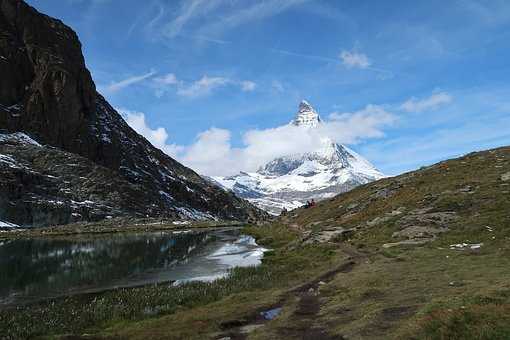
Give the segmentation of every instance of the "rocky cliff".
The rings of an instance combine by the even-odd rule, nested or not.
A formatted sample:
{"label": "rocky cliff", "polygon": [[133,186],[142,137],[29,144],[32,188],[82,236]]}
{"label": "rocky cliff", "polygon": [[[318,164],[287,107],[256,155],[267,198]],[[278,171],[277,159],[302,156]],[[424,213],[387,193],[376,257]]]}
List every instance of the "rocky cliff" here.
{"label": "rocky cliff", "polygon": [[[121,188],[117,190],[122,199],[134,201],[139,203],[120,210],[118,214],[140,214],[154,216],[176,216],[196,218],[223,218],[244,220],[261,216],[261,212],[246,202],[218,188],[151,145],[148,141],[130,128],[122,118],[96,90],[95,85],[87,68],[81,50],[81,45],[75,32],[60,21],[41,14],[21,0],[0,0],[0,128],[4,142],[0,142],[0,153],[7,157],[28,157],[33,160],[32,156],[19,150],[26,150],[26,145],[11,137],[13,133],[23,132],[42,145],[45,151],[56,149],[74,157],[87,160],[90,167],[101,167],[117,180],[126,182],[137,194],[124,196]],[[0,162],[5,174],[0,180],[0,221],[9,209],[12,223],[43,225],[53,222],[54,217],[36,218],[29,203],[19,216],[12,212],[12,203],[7,197],[18,195],[17,200],[30,200],[28,191],[16,192],[16,183],[30,189],[22,179],[6,183],[5,171],[15,171],[5,162]],[[77,181],[71,190],[79,190],[81,186]],[[44,174],[46,168],[38,168],[38,172]],[[100,182],[105,179],[98,178],[98,184],[109,184]],[[56,157],[53,162],[62,161]],[[57,220],[67,220],[61,216]],[[7,148],[5,140],[10,141]]]}

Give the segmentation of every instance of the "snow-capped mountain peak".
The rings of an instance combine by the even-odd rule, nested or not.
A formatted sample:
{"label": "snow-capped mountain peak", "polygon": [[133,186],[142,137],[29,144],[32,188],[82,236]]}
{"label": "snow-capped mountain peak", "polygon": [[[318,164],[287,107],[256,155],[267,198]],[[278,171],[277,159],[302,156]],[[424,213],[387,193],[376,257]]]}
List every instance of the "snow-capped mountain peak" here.
{"label": "snow-capped mountain peak", "polygon": [[316,110],[305,100],[302,100],[299,106],[297,115],[295,119],[291,123],[298,126],[316,127],[321,121],[320,117]]}
{"label": "snow-capped mountain peak", "polygon": [[[329,198],[358,186],[385,177],[370,162],[346,146],[337,143],[323,135],[318,142],[319,147],[312,151],[286,155],[274,159],[262,166],[255,172],[242,172],[238,175],[227,177],[215,177],[214,180],[225,188],[234,192],[239,196],[247,199],[259,207],[273,214],[277,214],[284,208],[289,210],[301,206],[305,201],[313,199],[317,200]],[[296,118],[290,123],[296,126],[304,128],[317,128],[321,123],[320,116],[314,108],[306,101],[301,101]]]}
{"label": "snow-capped mountain peak", "polygon": [[352,150],[343,145],[335,143],[330,138],[321,138],[321,147],[312,152],[289,155],[276,158],[259,168],[257,173],[268,176],[282,176],[292,174],[306,176],[312,176],[318,173],[326,171],[334,173],[349,170],[360,175],[369,177],[380,178],[385,176],[364,158]]}

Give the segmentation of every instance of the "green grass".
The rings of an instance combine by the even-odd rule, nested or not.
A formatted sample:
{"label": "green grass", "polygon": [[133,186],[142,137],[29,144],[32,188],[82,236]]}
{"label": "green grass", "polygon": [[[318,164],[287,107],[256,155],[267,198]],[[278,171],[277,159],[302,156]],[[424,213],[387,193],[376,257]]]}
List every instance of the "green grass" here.
{"label": "green grass", "polygon": [[32,337],[38,335],[69,333],[79,333],[90,327],[100,328],[105,325],[125,320],[138,320],[157,315],[169,314],[183,308],[189,308],[213,302],[231,294],[248,290],[262,289],[271,286],[275,279],[273,273],[265,266],[259,267],[236,268],[231,271],[228,278],[220,279],[210,283],[194,282],[175,287],[166,285],[148,286],[141,288],[121,289],[100,294],[75,296],[55,300],[49,303],[43,303],[0,312],[0,327],[3,331],[3,337],[14,339]]}
{"label": "green grass", "polygon": [[427,308],[413,325],[414,329],[407,330],[407,337],[418,339],[437,340],[449,339],[456,340],[470,339],[491,340],[503,340],[510,339],[510,290],[503,290],[490,295],[481,295],[460,299],[446,303],[438,303]]}

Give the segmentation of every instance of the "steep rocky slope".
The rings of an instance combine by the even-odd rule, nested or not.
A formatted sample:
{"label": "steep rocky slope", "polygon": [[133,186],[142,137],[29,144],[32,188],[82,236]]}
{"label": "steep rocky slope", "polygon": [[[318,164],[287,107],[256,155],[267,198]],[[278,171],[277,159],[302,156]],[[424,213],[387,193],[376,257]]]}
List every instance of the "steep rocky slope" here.
{"label": "steep rocky slope", "polygon": [[[236,175],[227,177],[215,177],[214,179],[224,187],[272,214],[279,214],[283,208],[290,210],[301,206],[308,200],[322,200],[350,190],[355,187],[384,177],[373,165],[357,153],[343,145],[338,144],[326,137],[320,135],[319,147],[311,152],[305,152],[278,157],[264,165],[256,172],[242,172]],[[296,128],[295,133],[306,133],[308,129],[315,129],[320,128],[322,121],[315,109],[307,101],[301,101],[295,119],[288,124]]]}
{"label": "steep rocky slope", "polygon": [[[143,187],[129,182],[110,169],[98,165],[88,159],[75,154],[51,147],[41,145],[22,133],[0,134],[0,205],[1,219],[5,221],[15,221],[17,225],[26,226],[60,225],[83,220],[94,221],[112,217],[128,215],[136,217],[144,217],[156,211],[164,211],[165,205],[158,206],[158,197],[140,201],[139,196],[151,197],[143,193]],[[179,217],[175,214],[174,216],[169,211],[166,217]],[[10,227],[5,224],[4,229]]]}
{"label": "steep rocky slope", "polygon": [[[60,21],[41,14],[20,0],[0,0],[0,96],[0,128],[4,134],[24,132],[40,144],[57,148],[89,160],[93,166],[97,165],[109,169],[118,180],[127,182],[139,190],[130,198],[134,204],[122,213],[145,214],[152,216],[168,216],[179,215],[183,217],[241,219],[255,218],[263,215],[254,207],[230,193],[226,193],[152,146],[148,141],[130,128],[122,118],[96,90],[82,55],[80,43],[75,33]],[[0,192],[1,197],[11,197],[14,184],[1,181]],[[44,225],[60,219],[49,214],[46,219],[33,216],[36,225]],[[13,223],[26,223],[28,212],[21,212],[19,217],[10,212]],[[7,214],[5,206],[12,203],[6,202],[0,209],[0,220]],[[152,208],[145,209],[148,202]],[[99,180],[98,184],[108,184]],[[122,201],[130,196],[122,196]]]}

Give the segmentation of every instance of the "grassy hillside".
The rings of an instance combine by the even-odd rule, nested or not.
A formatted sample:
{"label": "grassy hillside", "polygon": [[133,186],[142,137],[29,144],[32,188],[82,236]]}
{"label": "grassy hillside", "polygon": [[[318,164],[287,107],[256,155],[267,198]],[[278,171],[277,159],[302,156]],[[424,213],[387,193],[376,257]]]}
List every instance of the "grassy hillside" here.
{"label": "grassy hillside", "polygon": [[[185,296],[196,297],[191,301],[181,301],[167,291],[176,305],[149,316],[134,312],[128,315],[118,315],[74,328],[63,326],[51,333],[93,333],[95,337],[114,339],[219,339],[225,337],[238,339],[510,339],[510,147],[472,154],[399,176],[372,183],[318,204],[316,208],[295,210],[271,224],[246,229],[260,241],[273,249],[257,270],[239,272],[227,281],[207,289],[215,295],[207,298],[185,292]],[[143,292],[133,290],[137,307],[156,304],[150,287]],[[263,313],[281,307],[281,313],[272,320],[266,320]],[[187,289],[200,290],[202,286],[196,285]],[[116,306],[122,305],[123,300],[115,299]],[[33,308],[24,314],[24,319],[33,312]],[[145,295],[153,297],[143,301]]]}
{"label": "grassy hillside", "polygon": [[510,197],[510,147],[475,153],[393,178],[389,178],[364,186],[325,202],[321,202],[316,208],[297,210],[268,228],[284,228],[299,235],[299,239],[287,247],[295,250],[307,244],[329,245],[336,253],[339,263],[332,265],[331,269],[345,261],[353,261],[352,269],[336,273],[309,291],[284,297],[282,316],[251,333],[252,338],[280,338],[289,333],[299,338],[308,329],[325,330],[331,336],[336,335],[348,338],[385,338],[450,339],[455,338],[510,339]]}
{"label": "grassy hillside", "polygon": [[[189,310],[140,324],[110,329],[109,335],[138,337],[155,332],[164,338],[183,325],[205,325],[203,334],[195,326],[189,335],[217,337],[225,335],[233,338],[268,339],[290,338],[333,339],[510,339],[510,147],[483,152],[473,153],[461,158],[447,161],[393,178],[388,178],[359,188],[319,204],[316,208],[296,210],[271,225],[252,230],[262,243],[270,244],[276,249],[274,258],[268,257],[264,266],[281,265],[282,280],[293,272],[302,283],[289,287],[276,281],[269,289],[244,295],[236,295],[196,310]],[[312,260],[320,248],[329,254],[321,263],[309,264],[304,258],[291,260],[293,254],[301,253],[307,248]],[[269,322],[257,320],[261,308],[282,307],[281,315]]]}

